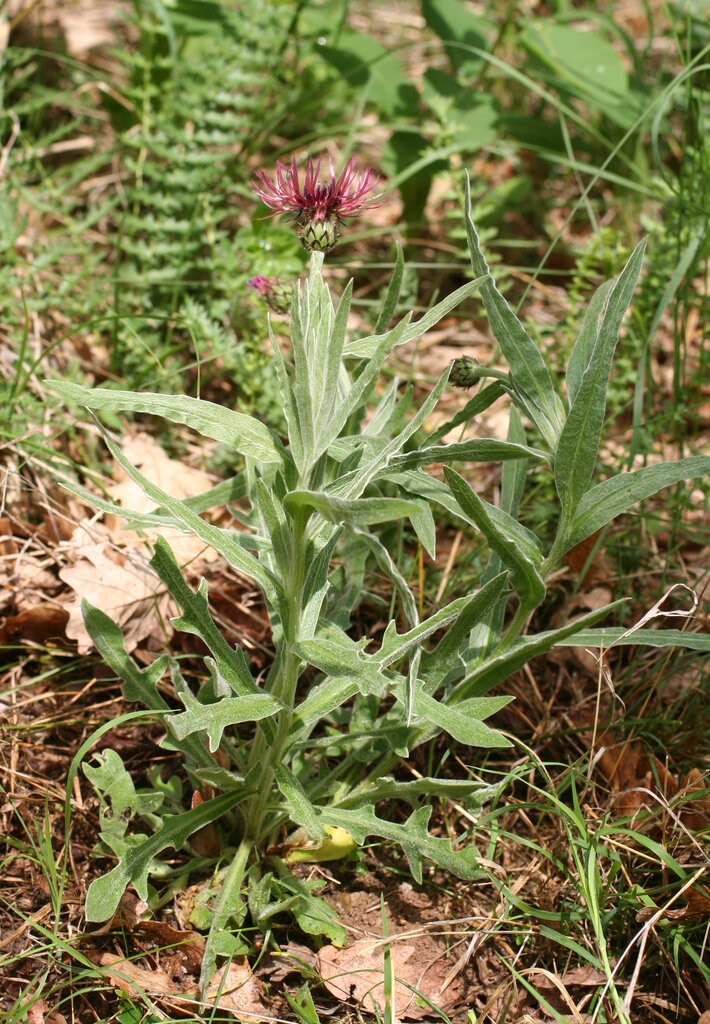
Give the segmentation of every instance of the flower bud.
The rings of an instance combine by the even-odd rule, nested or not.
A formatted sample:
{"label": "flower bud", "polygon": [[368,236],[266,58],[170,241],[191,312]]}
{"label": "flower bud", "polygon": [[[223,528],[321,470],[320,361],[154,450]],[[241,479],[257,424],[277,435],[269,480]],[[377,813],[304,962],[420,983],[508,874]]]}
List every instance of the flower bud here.
{"label": "flower bud", "polygon": [[293,290],[291,285],[277,278],[258,275],[247,282],[248,286],[257,292],[269,308],[276,313],[284,314],[290,312]]}
{"label": "flower bud", "polygon": [[480,378],[476,375],[476,371],[479,365],[473,357],[465,356],[453,360],[449,378],[449,384],[453,387],[467,389],[474,387],[480,382]]}

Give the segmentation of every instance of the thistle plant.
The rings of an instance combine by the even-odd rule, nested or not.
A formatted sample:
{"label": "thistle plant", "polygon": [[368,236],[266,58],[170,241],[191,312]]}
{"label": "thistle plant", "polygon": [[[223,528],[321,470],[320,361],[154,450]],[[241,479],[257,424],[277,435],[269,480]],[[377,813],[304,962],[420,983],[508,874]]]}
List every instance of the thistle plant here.
{"label": "thistle plant", "polygon": [[[204,798],[187,811],[166,784],[154,779],[158,791],[136,792],[115,752],[85,769],[103,798],[101,838],[118,863],[89,887],[85,914],[91,922],[110,919],[129,883],[146,900],[149,879],[163,850],[189,848],[189,837],[208,823],[220,822],[224,853],[217,867],[202,981],[209,979],[220,956],[235,952],[234,933],[247,920],[265,930],[275,915],[290,912],[304,930],[344,944],[346,934],[314,884],[291,873],[294,859],[330,859],[376,836],[401,847],[417,882],[425,859],[465,880],[480,876],[476,847],[470,836],[453,843],[429,830],[432,795],[480,805],[492,791],[474,778],[402,780],[396,768],[418,747],[443,732],[470,749],[506,746],[509,740],[485,722],[511,699],[488,692],[533,658],[562,643],[607,644],[622,632],[594,628],[616,605],[604,607],[551,631],[526,633],[532,614],[546,598],[546,581],[569,549],[639,501],[673,482],[709,472],[710,459],[697,456],[592,483],[605,414],[605,395],[620,326],[641,269],[643,242],[620,274],[595,293],[569,363],[564,401],[541,354],[491,279],[471,217],[468,187],[465,212],[474,278],[414,321],[409,313],[391,327],[403,271],[401,251],[373,334],[360,338],[348,336],[352,281],[335,302],[323,273],[324,255],[334,243],[344,218],[357,215],[375,197],[372,172],[359,176],[352,163],[320,184],[319,165],[309,162],[302,190],[295,165],[277,170],[275,183],[261,172],[255,189],[272,210],[292,215],[311,254],[309,277],[292,292],[289,356],[271,334],[287,429],[283,438],[249,415],[193,398],[54,384],[59,395],[98,413],[126,411],[160,416],[230,446],[244,458],[244,471],[197,498],[178,501],[131,465],[108,434],[105,442],[122,468],[156,504],[153,514],[133,514],[92,496],[97,508],[120,512],[135,527],[169,526],[197,536],[262,591],[271,627],[274,660],[263,678],[254,676],[244,652],[226,641],[212,613],[205,580],[194,591],[165,541],[157,539],[151,566],[180,609],[175,628],[198,636],[205,646],[204,677],[198,688],[185,679],[175,658],[167,654],[142,669],[127,655],[119,628],[100,610],[84,603],[85,622],[99,653],[124,682],[124,696],[163,717],[166,748],[182,753],[189,782]],[[381,370],[394,348],[423,335],[478,291],[510,371],[495,373],[454,418],[427,435],[423,427],[450,381],[447,368],[417,409],[396,378],[377,391]],[[483,535],[491,553],[478,588],[420,618],[419,605],[389,537],[402,523],[432,559],[436,548],[435,512]],[[560,502],[557,532],[550,550],[518,520],[518,509],[528,473],[552,473]],[[376,644],[348,633],[372,570],[390,580],[396,612]],[[473,419],[506,394],[511,400],[508,440],[478,438],[443,444],[450,430]],[[501,504],[491,505],[470,486],[468,466],[478,462],[502,462]],[[468,360],[456,376],[467,388],[492,372]],[[206,521],[200,513],[224,505],[233,511],[233,528]],[[539,448],[526,443],[525,423],[535,426]],[[294,850],[294,836],[309,847]]]}

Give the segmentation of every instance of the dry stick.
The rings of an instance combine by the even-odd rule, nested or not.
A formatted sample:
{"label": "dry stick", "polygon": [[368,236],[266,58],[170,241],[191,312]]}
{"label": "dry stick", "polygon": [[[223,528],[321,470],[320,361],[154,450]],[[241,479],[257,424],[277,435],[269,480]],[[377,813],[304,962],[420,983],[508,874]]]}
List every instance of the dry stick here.
{"label": "dry stick", "polygon": [[456,534],[451,548],[449,554],[441,581],[435,597],[435,606],[440,603],[447,588],[449,580],[463,536],[463,531],[459,530]]}

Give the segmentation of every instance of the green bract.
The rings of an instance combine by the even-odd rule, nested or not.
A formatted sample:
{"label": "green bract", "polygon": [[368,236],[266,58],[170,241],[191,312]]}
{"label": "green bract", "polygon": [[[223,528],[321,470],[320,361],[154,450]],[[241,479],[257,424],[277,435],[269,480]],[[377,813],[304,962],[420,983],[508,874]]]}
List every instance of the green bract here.
{"label": "green bract", "polygon": [[[622,633],[594,628],[610,611],[606,607],[550,632],[523,635],[531,614],[545,599],[547,579],[567,550],[641,499],[674,482],[710,472],[710,458],[695,457],[593,483],[605,409],[605,397],[619,328],[640,272],[643,245],[636,250],[617,280],[602,287],[593,300],[569,364],[565,404],[543,356],[494,284],[471,220],[468,190],[466,215],[474,279],[413,323],[411,313],[390,329],[402,278],[401,252],[374,336],[348,339],[351,284],[335,304],[322,274],[323,252],[312,253],[309,279],[293,294],[290,360],[273,344],[287,428],[285,441],[251,417],[196,399],[53,384],[59,396],[92,410],[153,413],[226,444],[244,457],[245,472],[197,499],[175,500],[128,463],[108,437],[112,453],[157,506],[150,516],[118,510],[135,526],[166,525],[199,536],[262,591],[272,628],[274,660],[265,678],[254,679],[245,655],[226,642],[212,614],[206,582],[193,591],[164,540],[156,541],[152,567],[181,610],[174,627],[199,637],[207,649],[203,687],[191,688],[168,656],[140,669],[126,654],[119,629],[102,611],[85,605],[85,622],[100,654],[125,683],[125,697],[159,713],[167,728],[166,747],[182,752],[193,787],[209,783],[217,795],[188,811],[176,798],[159,806],[134,792],[117,755],[86,771],[104,797],[102,838],[119,862],[89,888],[85,915],[91,922],[111,918],[128,883],[147,899],[149,876],[162,850],[182,847],[197,829],[221,819],[228,849],[203,969],[203,981],[210,979],[219,955],[230,953],[224,936],[250,912],[257,928],[282,909],[291,911],[306,931],[344,938],[330,908],[273,853],[285,828],[298,827],[315,847],[337,828],[360,844],[373,835],[400,845],[418,881],[424,859],[466,880],[480,873],[471,838],[454,843],[430,833],[428,795],[478,803],[492,793],[467,779],[399,781],[391,773],[409,751],[443,731],[465,746],[499,747],[508,741],[486,721],[508,698],[485,696],[492,687],[555,644],[609,642]],[[380,371],[394,348],[424,333],[478,290],[510,371],[479,392],[450,424],[427,436],[421,429],[447,384],[448,370],[417,409],[411,412],[411,393],[400,396],[397,381],[376,393]],[[393,521],[411,528],[432,558],[436,543],[435,514],[441,510],[485,538],[491,555],[479,588],[420,619],[417,602],[386,538]],[[558,532],[550,551],[517,518],[527,471],[546,472],[552,470],[560,502]],[[390,578],[399,611],[377,647],[348,633],[370,569]],[[447,429],[476,415],[506,393],[512,401],[508,441],[483,438],[442,445]],[[483,500],[469,484],[466,464],[479,461],[503,462],[500,507]],[[199,513],[238,498],[250,504],[237,529],[217,527]],[[527,445],[522,415],[536,426],[542,448]],[[146,821],[150,832],[126,832],[130,813]],[[175,699],[166,701],[165,673],[171,673]],[[684,635],[670,630],[661,642],[683,642]],[[388,811],[387,802],[407,803],[409,812]],[[444,463],[444,482],[427,468]],[[241,896],[248,875],[249,909]]]}

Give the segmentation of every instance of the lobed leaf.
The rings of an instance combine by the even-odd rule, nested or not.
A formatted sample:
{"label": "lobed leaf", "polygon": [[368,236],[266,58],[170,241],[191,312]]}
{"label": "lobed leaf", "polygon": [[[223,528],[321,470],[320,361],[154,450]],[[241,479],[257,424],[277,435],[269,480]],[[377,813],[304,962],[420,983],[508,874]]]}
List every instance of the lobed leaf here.
{"label": "lobed leaf", "polygon": [[225,697],[212,704],[204,704],[192,694],[187,686],[178,686],[178,695],[185,706],[186,710],[173,716],[169,720],[170,727],[179,740],[198,732],[204,732],[209,740],[209,749],[213,754],[220,746],[224,729],[237,724],[258,721],[272,716],[282,709],[280,702],[269,693],[259,693],[234,697]]}
{"label": "lobed leaf", "polygon": [[110,872],[94,880],[89,887],[86,898],[85,914],[88,922],[100,922],[110,920],[116,911],[127,885],[132,882],[141,900],[148,900],[147,877],[151,862],[162,851],[169,848],[179,850],[191,835],[217,819],[247,797],[247,792],[243,789],[222,794],[177,815],[164,815],[161,829],[150,837],[131,844],[124,844],[119,855],[119,862]]}
{"label": "lobed leaf", "polygon": [[398,844],[406,855],[413,877],[419,885],[422,881],[422,858],[425,857],[457,877],[467,880],[473,880],[482,876],[478,863],[477,852],[472,843],[456,852],[448,839],[435,838],[430,835],[427,828],[432,807],[421,807],[414,811],[404,824],[393,823],[377,817],[372,805],[354,809],[331,807],[317,808],[318,816],[323,823],[346,829],[361,846],[369,836],[378,836]]}

